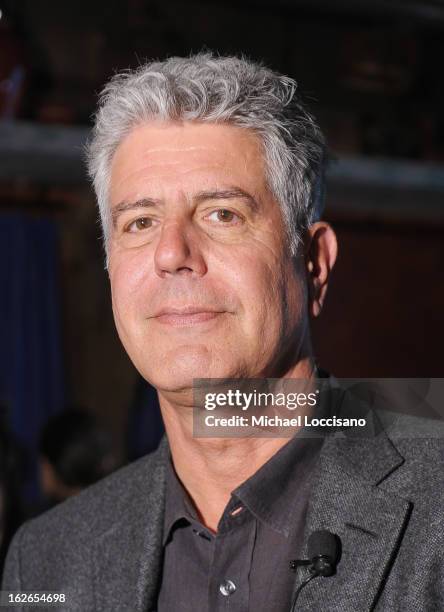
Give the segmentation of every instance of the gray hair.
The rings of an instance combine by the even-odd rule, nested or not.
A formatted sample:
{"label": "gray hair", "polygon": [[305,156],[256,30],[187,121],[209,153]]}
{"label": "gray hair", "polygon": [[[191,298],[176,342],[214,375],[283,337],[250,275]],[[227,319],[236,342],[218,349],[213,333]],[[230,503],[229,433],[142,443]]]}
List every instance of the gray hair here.
{"label": "gray hair", "polygon": [[209,52],[202,52],[185,58],[176,57],[144,64],[134,71],[129,70],[115,75],[106,85],[101,94],[92,137],[87,146],[88,168],[96,193],[106,248],[110,230],[109,189],[111,162],[117,147],[135,126],[152,120],[226,123],[251,130],[259,136],[263,146],[267,184],[280,205],[287,231],[292,255],[296,254],[304,230],[320,217],[323,208],[324,174],[327,156],[324,138],[314,118],[306,109],[297,92],[297,83],[291,78],[282,75],[244,57],[218,57]]}

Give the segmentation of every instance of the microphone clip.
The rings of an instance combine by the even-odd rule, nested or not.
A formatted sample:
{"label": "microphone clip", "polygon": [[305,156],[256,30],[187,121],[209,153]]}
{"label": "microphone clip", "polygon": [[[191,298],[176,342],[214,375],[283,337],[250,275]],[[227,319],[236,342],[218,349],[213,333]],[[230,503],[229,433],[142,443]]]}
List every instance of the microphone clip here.
{"label": "microphone clip", "polygon": [[302,560],[290,560],[290,568],[293,572],[297,571],[298,567],[307,566],[311,574],[318,576],[328,577],[333,575],[335,572],[335,564],[333,560],[330,556],[326,555],[319,555],[309,560],[308,559]]}
{"label": "microphone clip", "polygon": [[311,561],[309,560],[291,560],[289,564],[290,568],[293,572],[296,572],[298,567],[311,565]]}

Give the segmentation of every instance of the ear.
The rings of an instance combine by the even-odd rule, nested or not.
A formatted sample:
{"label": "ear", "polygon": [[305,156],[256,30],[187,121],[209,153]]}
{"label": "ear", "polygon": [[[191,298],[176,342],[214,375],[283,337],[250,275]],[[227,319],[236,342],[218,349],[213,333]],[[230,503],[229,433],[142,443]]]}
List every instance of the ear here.
{"label": "ear", "polygon": [[313,224],[307,231],[305,239],[305,263],[307,275],[309,294],[309,311],[312,316],[316,318],[320,314],[326,294],[331,272],[335,263],[337,255],[337,240],[336,235],[333,229],[327,222],[320,221]]}

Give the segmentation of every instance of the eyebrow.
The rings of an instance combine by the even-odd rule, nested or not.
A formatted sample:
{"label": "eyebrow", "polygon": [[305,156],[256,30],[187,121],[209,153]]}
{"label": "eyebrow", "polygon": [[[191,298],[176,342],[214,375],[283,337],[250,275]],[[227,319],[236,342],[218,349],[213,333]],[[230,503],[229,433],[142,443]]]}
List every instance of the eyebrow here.
{"label": "eyebrow", "polygon": [[252,212],[257,212],[259,208],[258,203],[252,195],[238,187],[235,187],[224,190],[212,190],[199,192],[195,197],[195,201],[202,202],[208,200],[218,200],[241,199],[245,200],[246,204],[251,208]]}
{"label": "eyebrow", "polygon": [[160,205],[161,201],[156,199],[148,198],[143,198],[134,202],[128,202],[122,201],[112,208],[111,215],[113,226],[115,227],[118,219],[121,214],[129,210],[134,210],[140,208],[145,208],[154,207]]}
{"label": "eyebrow", "polygon": [[[257,212],[259,208],[258,203],[252,195],[242,189],[237,187],[221,190],[216,189],[214,190],[202,191],[195,195],[194,200],[199,203],[209,200],[216,200],[243,199],[250,208],[252,212]],[[118,218],[122,213],[131,210],[135,210],[141,208],[148,208],[158,206],[162,204],[161,200],[153,198],[143,198],[133,202],[128,202],[122,201],[112,208],[112,222],[115,227]]]}

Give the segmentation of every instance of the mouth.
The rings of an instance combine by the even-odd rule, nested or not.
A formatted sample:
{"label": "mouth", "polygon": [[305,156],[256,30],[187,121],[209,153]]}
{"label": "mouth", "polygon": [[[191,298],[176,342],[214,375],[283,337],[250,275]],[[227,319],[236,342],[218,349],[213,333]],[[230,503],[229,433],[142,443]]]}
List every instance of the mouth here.
{"label": "mouth", "polygon": [[179,308],[171,307],[163,308],[152,317],[148,317],[156,320],[159,324],[181,327],[186,327],[201,324],[216,319],[226,311],[214,309],[209,307],[201,306],[201,307],[192,306]]}

